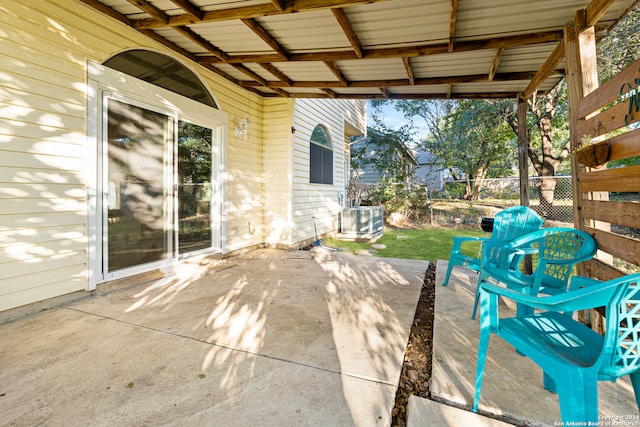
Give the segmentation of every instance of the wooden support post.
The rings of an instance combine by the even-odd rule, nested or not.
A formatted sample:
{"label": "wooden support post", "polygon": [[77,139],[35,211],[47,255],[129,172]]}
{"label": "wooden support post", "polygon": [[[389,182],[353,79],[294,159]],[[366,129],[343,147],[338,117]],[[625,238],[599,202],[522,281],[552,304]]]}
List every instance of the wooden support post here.
{"label": "wooden support post", "polygon": [[[566,25],[564,29],[564,35],[567,87],[569,109],[570,143],[572,151],[581,146],[583,135],[578,133],[580,118],[578,112],[578,107],[583,98],[598,87],[596,52],[595,30],[593,26],[586,26],[586,14],[585,10],[579,10],[575,16],[574,22]],[[587,197],[595,199],[608,199],[608,193],[582,193],[580,186],[581,173],[586,169],[579,165],[573,155],[571,161],[574,214],[574,226],[583,231],[585,227],[584,218],[582,214],[583,198]],[[594,315],[589,311],[580,311],[577,316],[581,322],[594,327],[593,322],[600,317]],[[577,273],[588,277],[589,273],[584,263],[579,263]],[[603,257],[601,250],[597,256]]]}
{"label": "wooden support post", "polygon": [[[596,89],[598,85],[596,57],[595,34],[594,27],[583,28],[585,15],[583,10],[577,12],[575,21],[566,25],[564,29],[564,40],[565,48],[567,88],[569,108],[570,144],[572,152],[581,145],[583,135],[578,134],[579,125],[578,106],[584,96]],[[585,225],[581,211],[584,194],[580,191],[580,178],[582,167],[576,161],[573,155],[571,159],[574,213],[574,226],[579,229],[584,229]]]}
{"label": "wooden support post", "polygon": [[527,127],[527,102],[520,93],[519,93],[517,107],[518,129],[518,151],[519,171],[520,193],[520,204],[523,206],[529,206],[530,202],[528,166],[528,143],[529,145]]}
{"label": "wooden support post", "polygon": [[[528,143],[527,118],[527,103],[522,94],[519,94],[517,104],[518,134],[518,153],[519,175],[520,203],[523,206],[530,206],[530,200],[528,166]],[[524,259],[524,270],[525,274],[532,274],[533,270],[532,258],[531,255],[526,255]]]}

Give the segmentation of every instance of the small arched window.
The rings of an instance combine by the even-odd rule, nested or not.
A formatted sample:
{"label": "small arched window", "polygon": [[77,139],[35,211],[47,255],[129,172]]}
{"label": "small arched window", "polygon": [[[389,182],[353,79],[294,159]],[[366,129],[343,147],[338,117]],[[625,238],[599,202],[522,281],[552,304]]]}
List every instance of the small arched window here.
{"label": "small arched window", "polygon": [[313,131],[310,140],[310,183],[326,184],[333,185],[333,153],[330,135],[325,127],[321,125],[317,125]]}

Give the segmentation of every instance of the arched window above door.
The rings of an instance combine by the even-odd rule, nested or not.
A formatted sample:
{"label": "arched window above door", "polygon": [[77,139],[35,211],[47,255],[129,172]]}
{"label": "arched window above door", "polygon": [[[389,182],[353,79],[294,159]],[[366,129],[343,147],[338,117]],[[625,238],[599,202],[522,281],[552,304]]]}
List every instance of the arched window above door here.
{"label": "arched window above door", "polygon": [[211,94],[197,75],[181,63],[166,55],[151,51],[140,49],[135,49],[120,53],[105,61],[103,65],[186,97],[206,105],[218,109],[217,105]]}

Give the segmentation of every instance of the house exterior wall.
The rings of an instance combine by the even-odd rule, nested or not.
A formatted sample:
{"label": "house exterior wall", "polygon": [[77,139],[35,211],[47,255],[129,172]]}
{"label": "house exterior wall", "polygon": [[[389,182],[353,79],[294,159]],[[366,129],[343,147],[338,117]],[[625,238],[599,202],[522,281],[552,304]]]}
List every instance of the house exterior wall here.
{"label": "house exterior wall", "polygon": [[[26,0],[3,2],[0,15],[0,217],[0,312],[88,288],[89,252],[95,237],[89,233],[88,185],[96,173],[96,166],[87,160],[96,156],[88,150],[92,117],[88,104],[89,92],[88,65],[92,60],[99,64],[123,50],[146,48],[171,56],[194,71],[210,89],[219,107],[228,117],[223,164],[222,252],[229,252],[266,243],[290,245],[313,235],[312,215],[322,216],[318,232],[337,230],[337,191],[344,188],[344,135],[364,126],[364,102],[334,101],[295,101],[291,99],[265,99],[242,89],[203,67],[182,58],[123,24],[102,15],[77,0]],[[317,122],[327,125],[335,145],[334,186],[309,185],[308,144],[310,133]],[[247,137],[236,137],[234,130],[243,118],[248,118],[251,124]],[[293,138],[291,126],[300,128]],[[310,119],[319,113],[323,119]]]}
{"label": "house exterior wall", "polygon": [[[358,100],[339,100],[295,99],[293,116],[295,128],[293,154],[293,242],[307,241],[315,238],[316,228],[318,236],[337,231],[339,213],[344,205],[345,185],[348,175],[348,150],[347,141],[349,136],[363,134],[365,130],[365,102]],[[333,184],[311,184],[309,175],[310,153],[310,140],[311,134],[317,125],[324,125],[330,134],[333,147]]]}
{"label": "house exterior wall", "polygon": [[[90,237],[87,232],[87,176],[96,172],[87,162],[87,63],[91,60],[100,63],[117,53],[130,48],[148,48],[175,57],[171,52],[124,25],[108,18],[79,2],[64,0],[5,1],[2,6],[0,44],[0,177],[0,311],[87,288],[87,254]],[[229,115],[229,136],[226,145],[226,238],[228,251],[264,243],[263,208],[264,180],[263,174],[262,98],[243,90],[202,67],[176,58],[197,73],[212,91],[220,108]],[[233,129],[244,116],[252,120],[247,140],[234,138]]]}
{"label": "house exterior wall", "polygon": [[292,99],[273,98],[264,100],[265,107],[264,124],[264,175],[265,185],[264,208],[265,243],[276,246],[282,245],[288,246],[293,245],[292,224],[292,200],[293,196],[292,187],[293,153],[292,115],[294,102]]}

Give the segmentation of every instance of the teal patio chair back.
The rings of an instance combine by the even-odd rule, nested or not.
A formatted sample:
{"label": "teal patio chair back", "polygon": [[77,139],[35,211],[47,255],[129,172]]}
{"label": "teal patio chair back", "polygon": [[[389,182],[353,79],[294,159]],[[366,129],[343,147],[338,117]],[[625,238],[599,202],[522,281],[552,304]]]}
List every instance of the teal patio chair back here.
{"label": "teal patio chair back", "polygon": [[[593,258],[597,250],[597,245],[592,236],[585,232],[574,228],[566,227],[551,227],[538,230],[516,238],[507,244],[500,247],[500,253],[493,257],[483,255],[479,277],[479,283],[491,280],[505,284],[509,288],[519,290],[534,296],[538,293],[551,294],[563,293],[567,291],[570,277],[576,264]],[[520,262],[525,254],[537,254],[537,260],[533,274],[527,275],[519,269]],[[472,317],[476,314],[479,294],[476,293]],[[493,250],[490,243],[484,249],[488,252]]]}
{"label": "teal patio chair back", "polygon": [[484,247],[488,241],[491,248],[488,252],[488,257],[492,259],[499,259],[502,251],[501,247],[513,239],[541,228],[543,224],[543,220],[530,208],[523,206],[514,206],[498,212],[495,216],[491,236],[487,238],[483,237],[469,237],[459,236],[453,238],[453,244],[449,259],[447,271],[442,285],[447,287],[453,266],[464,266],[476,272],[480,271],[480,258],[466,256],[462,252],[462,247],[463,243],[473,241],[480,241]]}
{"label": "teal patio chair back", "polygon": [[[598,416],[598,381],[614,381],[622,376],[629,375],[635,394],[636,404],[640,411],[640,273],[602,282],[577,276],[571,279],[573,289],[565,293],[548,296],[535,296],[488,283],[480,283],[480,330],[473,411],[477,413],[489,341],[491,332],[513,346],[523,355],[528,357],[542,369],[545,375],[544,388],[558,393],[561,418],[565,426],[571,423],[590,423],[597,426]],[[603,336],[561,312],[590,309],[602,306],[606,307],[606,332]],[[499,316],[498,303],[499,297],[508,298],[537,310],[535,314],[503,318]]]}

